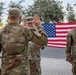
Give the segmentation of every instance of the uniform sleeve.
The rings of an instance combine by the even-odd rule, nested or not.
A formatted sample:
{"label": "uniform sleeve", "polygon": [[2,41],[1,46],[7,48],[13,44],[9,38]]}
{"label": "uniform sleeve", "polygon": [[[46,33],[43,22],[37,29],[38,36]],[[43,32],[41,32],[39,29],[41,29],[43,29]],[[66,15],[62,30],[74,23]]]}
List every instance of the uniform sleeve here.
{"label": "uniform sleeve", "polygon": [[33,34],[29,28],[25,28],[25,33],[27,41],[31,41],[31,40],[33,36]]}
{"label": "uniform sleeve", "polygon": [[67,62],[69,60],[71,60],[71,51],[72,41],[72,37],[71,32],[68,32],[67,36],[66,45],[66,58]]}
{"label": "uniform sleeve", "polygon": [[34,30],[32,30],[34,37],[33,35],[32,41],[36,44],[42,46],[46,46],[48,41],[47,38],[46,32],[45,34],[43,27],[42,29],[42,26],[38,26],[40,27],[37,27],[38,31]]}
{"label": "uniform sleeve", "polygon": [[44,43],[45,44],[41,47],[42,49],[45,48],[46,44],[47,46],[48,41],[46,32],[45,32],[43,27],[40,25],[37,27],[39,32],[42,36],[41,38],[43,39]]}
{"label": "uniform sleeve", "polygon": [[45,32],[43,27],[42,27],[40,24],[37,28],[39,32],[40,33],[46,36],[47,36],[46,32]]}

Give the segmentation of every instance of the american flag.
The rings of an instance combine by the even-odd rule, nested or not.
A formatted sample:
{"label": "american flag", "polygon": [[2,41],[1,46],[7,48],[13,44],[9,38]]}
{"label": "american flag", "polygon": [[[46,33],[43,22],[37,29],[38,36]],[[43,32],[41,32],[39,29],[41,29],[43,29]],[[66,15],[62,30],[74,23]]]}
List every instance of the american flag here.
{"label": "american flag", "polygon": [[51,47],[52,47],[56,48],[54,47],[59,48],[65,48],[66,46],[66,38],[68,31],[76,27],[76,22],[69,22],[67,23],[55,23],[57,24],[53,23],[47,24],[42,24],[43,27],[48,37],[48,45],[46,46]]}

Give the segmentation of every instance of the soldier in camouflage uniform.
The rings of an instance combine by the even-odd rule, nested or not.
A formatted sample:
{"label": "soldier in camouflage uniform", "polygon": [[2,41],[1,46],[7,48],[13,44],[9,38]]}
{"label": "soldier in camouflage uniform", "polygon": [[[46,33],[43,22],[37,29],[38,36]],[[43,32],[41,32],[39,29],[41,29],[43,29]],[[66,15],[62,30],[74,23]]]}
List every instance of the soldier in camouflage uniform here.
{"label": "soldier in camouflage uniform", "polygon": [[[17,8],[11,8],[8,13],[8,15],[9,23],[3,27],[0,31],[0,43],[2,46],[1,50],[2,52],[2,70],[1,75],[30,75],[29,65],[28,56],[28,42],[31,41],[37,44],[42,45],[46,43],[43,38],[41,34],[39,35],[38,35],[39,33],[33,28],[29,28],[19,25],[19,23],[21,19],[21,13],[19,9]],[[47,40],[47,38],[44,39]]]}
{"label": "soldier in camouflage uniform", "polygon": [[[41,71],[40,62],[41,58],[40,57],[40,48],[42,48],[47,45],[47,41],[47,40],[44,39],[46,43],[46,44],[42,45],[38,45],[30,41],[28,45],[29,55],[28,59],[29,57],[30,70],[30,75],[41,75]],[[26,17],[24,21],[24,25],[26,26],[30,26],[30,27],[34,24],[36,26],[34,26],[36,30],[37,28],[39,33],[40,32],[43,36],[43,38],[47,37],[46,33],[44,31],[43,27],[41,26],[41,22],[39,17],[36,15],[35,14],[34,18],[30,16],[31,17]],[[33,21],[38,23],[39,24],[34,23],[33,22]]]}
{"label": "soldier in camouflage uniform", "polygon": [[76,28],[75,28],[71,30],[70,30],[67,35],[67,39],[66,43],[67,41],[66,46],[66,61],[67,61],[72,64],[72,71],[73,75],[76,75]]}

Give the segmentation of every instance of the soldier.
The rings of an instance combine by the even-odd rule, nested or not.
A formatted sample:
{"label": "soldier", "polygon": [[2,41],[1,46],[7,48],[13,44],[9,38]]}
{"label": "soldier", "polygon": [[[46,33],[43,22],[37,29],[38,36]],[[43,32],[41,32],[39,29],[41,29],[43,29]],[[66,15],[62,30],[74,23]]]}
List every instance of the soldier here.
{"label": "soldier", "polygon": [[[28,56],[28,42],[31,41],[37,44],[42,45],[46,44],[46,43],[42,37],[44,36],[40,35],[42,34],[38,35],[39,33],[33,28],[31,28],[31,29],[20,25],[19,23],[21,19],[21,13],[19,9],[17,8],[12,8],[8,11],[8,15],[9,23],[3,27],[0,31],[0,43],[2,46],[1,50],[2,52],[2,70],[1,75],[30,75],[29,67]],[[44,39],[47,40],[47,39],[48,38]]]}
{"label": "soldier", "polygon": [[72,64],[72,71],[73,75],[76,75],[76,28],[75,28],[71,30],[70,30],[67,35],[67,39],[66,43],[67,41],[66,46],[66,61],[67,61]]}
{"label": "soldier", "polygon": [[[30,75],[41,75],[41,71],[40,62],[41,58],[40,57],[40,48],[42,48],[47,45],[47,43],[43,45],[38,45],[30,41],[28,45],[29,54],[28,59],[29,57],[30,70]],[[30,16],[31,17],[26,17],[23,23],[25,26],[31,27],[32,25],[36,28],[34,29],[37,29],[39,33],[40,32],[43,36],[43,38],[47,37],[46,33],[44,31],[43,27],[41,26],[41,22],[39,17],[36,15],[34,17]],[[46,42],[48,41],[44,39]]]}

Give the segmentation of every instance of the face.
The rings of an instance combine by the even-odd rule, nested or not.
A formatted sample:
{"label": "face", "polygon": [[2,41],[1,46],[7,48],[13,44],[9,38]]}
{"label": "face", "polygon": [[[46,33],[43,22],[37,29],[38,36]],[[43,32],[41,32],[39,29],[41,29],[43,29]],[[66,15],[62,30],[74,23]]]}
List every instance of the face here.
{"label": "face", "polygon": [[33,25],[34,27],[33,22],[30,22],[26,24],[30,27],[33,27]]}

